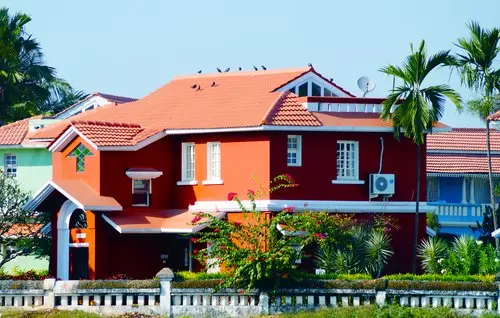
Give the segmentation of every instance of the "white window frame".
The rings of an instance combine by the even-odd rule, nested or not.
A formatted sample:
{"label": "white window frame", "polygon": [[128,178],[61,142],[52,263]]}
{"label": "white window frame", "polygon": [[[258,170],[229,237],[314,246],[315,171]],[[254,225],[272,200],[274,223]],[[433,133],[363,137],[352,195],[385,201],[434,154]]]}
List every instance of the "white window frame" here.
{"label": "white window frame", "polygon": [[[366,182],[363,180],[359,180],[359,141],[349,140],[337,140],[336,145],[336,159],[335,163],[337,168],[336,171],[336,179],[332,180],[332,184],[363,184]],[[352,176],[342,176],[339,171],[337,154],[338,152],[338,148],[339,144],[344,144],[344,150],[348,144],[353,145],[355,149],[354,154],[354,167],[353,172],[354,172]],[[347,156],[344,156],[344,166],[347,162]]]}
{"label": "white window frame", "polygon": [[[196,148],[194,142],[185,142],[181,144],[182,149],[181,152],[181,181],[177,181],[177,185],[194,185],[198,184],[196,177]],[[191,146],[193,150],[192,157],[192,177],[187,175],[188,162],[187,164],[186,159],[187,151]]]}
{"label": "white window frame", "polygon": [[[216,184],[223,184],[221,159],[222,155],[221,148],[221,142],[207,142],[207,173],[206,179],[201,183],[205,185]],[[218,158],[214,157],[213,146],[218,145]],[[214,168],[217,170],[218,170],[218,175],[213,173],[214,167],[213,164],[218,165],[219,166]],[[219,161],[218,162],[213,161]]]}
{"label": "white window frame", "polygon": [[[17,155],[12,153],[7,153],[5,154],[4,155],[4,174],[7,175],[11,176],[13,179],[17,179],[18,171],[18,164]],[[14,170],[13,174],[12,172],[8,173],[8,169]]]}
{"label": "white window frame", "polygon": [[[300,135],[287,135],[287,157],[286,155],[287,166],[302,166],[302,155],[301,157],[302,151],[302,136]],[[296,138],[296,142],[297,146],[296,148],[289,148],[288,146],[290,137],[291,138]],[[296,163],[289,163],[288,160],[288,155],[292,153],[296,153]]]}
{"label": "white window frame", "polygon": [[135,192],[134,185],[134,181],[148,181],[149,183],[149,190],[147,193],[147,203],[145,204],[133,204],[132,202],[132,206],[150,206],[150,197],[152,193],[152,179],[131,179],[132,181],[132,194],[136,193]]}

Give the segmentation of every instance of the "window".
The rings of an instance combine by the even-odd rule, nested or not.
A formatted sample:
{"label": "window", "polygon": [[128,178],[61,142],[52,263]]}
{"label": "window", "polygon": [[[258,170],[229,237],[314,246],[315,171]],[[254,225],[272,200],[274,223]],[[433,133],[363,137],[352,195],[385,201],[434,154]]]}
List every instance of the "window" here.
{"label": "window", "polygon": [[307,82],[303,84],[298,87],[298,93],[299,97],[306,96],[308,96],[308,82]]}
{"label": "window", "polygon": [[195,144],[193,143],[182,143],[182,181],[191,181],[195,180]]}
{"label": "window", "polygon": [[76,171],[79,172],[83,172],[85,169],[85,157],[88,156],[93,156],[93,153],[87,148],[81,144],[80,144],[67,156],[71,157],[75,157],[76,159]]}
{"label": "window", "polygon": [[17,158],[15,154],[5,154],[4,157],[4,174],[13,178],[17,178]]}
{"label": "window", "polygon": [[333,96],[332,92],[328,89],[326,88],[324,88],[324,96]]}
{"label": "window", "polygon": [[358,141],[337,141],[337,179],[350,180],[358,180]]}
{"label": "window", "polygon": [[439,179],[435,177],[429,177],[427,180],[427,202],[434,202],[439,201]]}
{"label": "window", "polygon": [[208,142],[207,145],[207,180],[221,180],[221,155],[220,142]]}
{"label": "window", "polygon": [[288,135],[287,152],[287,165],[290,166],[301,166],[301,136],[299,135]]}
{"label": "window", "polygon": [[136,179],[132,179],[132,205],[135,206],[149,206],[150,201],[151,185],[151,180],[149,179],[140,180]]}
{"label": "window", "polygon": [[321,90],[322,88],[318,85],[313,82],[311,83],[312,93],[311,95],[314,96],[321,96]]}

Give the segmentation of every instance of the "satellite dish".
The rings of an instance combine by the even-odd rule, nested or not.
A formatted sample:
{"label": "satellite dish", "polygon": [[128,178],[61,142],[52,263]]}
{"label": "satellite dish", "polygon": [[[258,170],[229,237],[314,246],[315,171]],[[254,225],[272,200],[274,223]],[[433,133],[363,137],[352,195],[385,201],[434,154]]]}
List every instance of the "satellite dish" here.
{"label": "satellite dish", "polygon": [[370,92],[373,91],[375,87],[375,82],[369,78],[365,76],[361,77],[360,77],[357,82],[358,87],[364,92],[363,97],[365,97],[369,91]]}

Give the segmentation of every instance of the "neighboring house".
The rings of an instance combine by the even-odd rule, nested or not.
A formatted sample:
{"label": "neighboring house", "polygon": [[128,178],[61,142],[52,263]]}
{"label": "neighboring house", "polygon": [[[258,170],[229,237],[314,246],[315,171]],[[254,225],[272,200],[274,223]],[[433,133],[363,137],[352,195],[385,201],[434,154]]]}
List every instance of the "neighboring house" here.
{"label": "neighboring house", "polygon": [[[414,225],[416,147],[411,140],[394,141],[392,124],[379,120],[382,98],[358,98],[323,77],[311,67],[307,68],[194,75],[178,77],[142,99],[116,107],[102,107],[82,119],[39,132],[34,138],[55,138],[49,148],[53,155],[53,179],[39,190],[27,208],[52,214],[53,256],[57,261],[51,271],[60,279],[103,278],[120,273],[139,278],[151,278],[161,267],[168,266],[174,270],[192,270],[197,268],[192,258],[193,244],[188,238],[203,227],[190,224],[194,213],[202,211],[226,218],[231,221],[242,220],[243,216],[236,202],[226,200],[229,192],[239,193],[244,204],[249,204],[244,194],[250,189],[260,187],[268,191],[270,179],[280,174],[289,173],[300,186],[265,194],[256,202],[258,210],[271,215],[289,206],[295,206],[297,210],[308,210],[350,213],[363,220],[377,214],[392,216],[400,228],[392,232],[395,256],[390,265],[390,271],[402,272],[411,270],[411,249]],[[425,203],[425,169],[422,169],[422,197],[419,238],[426,236],[425,213],[429,211]],[[437,130],[449,128],[438,125]]]}
{"label": "neighboring house", "polygon": [[[486,151],[486,130],[481,128],[454,128],[449,132],[436,133],[427,135],[427,201],[429,206],[434,206],[442,227],[440,232],[459,235],[468,234],[477,236],[482,234],[472,229],[477,228],[477,222],[482,223],[485,206],[490,204],[490,200],[488,176],[488,163]],[[490,129],[491,138],[492,166],[495,186],[500,182],[500,132]]]}
{"label": "neighboring house", "polygon": [[64,120],[64,119],[82,117],[87,114],[89,110],[109,104],[116,104],[133,101],[136,99],[100,93],[93,93],[83,100],[73,105],[56,115],[49,117],[45,117],[41,115],[22,120],[0,127],[0,150],[1,170],[15,178],[19,183],[22,189],[28,192],[33,193],[46,183],[52,177],[52,155],[46,148],[53,138],[30,139],[35,133]]}

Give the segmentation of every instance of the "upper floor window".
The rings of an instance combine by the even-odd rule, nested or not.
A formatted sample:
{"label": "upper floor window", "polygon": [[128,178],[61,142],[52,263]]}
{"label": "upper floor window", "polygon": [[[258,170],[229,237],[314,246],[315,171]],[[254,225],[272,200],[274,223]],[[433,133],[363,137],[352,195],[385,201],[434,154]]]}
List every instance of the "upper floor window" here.
{"label": "upper floor window", "polygon": [[135,206],[149,206],[150,202],[151,186],[151,179],[132,179],[132,205]]}
{"label": "upper floor window", "polygon": [[4,173],[8,176],[12,177],[13,178],[17,178],[17,158],[15,154],[5,154],[4,157]]}
{"label": "upper floor window", "polygon": [[182,143],[182,181],[194,181],[195,179],[195,144],[193,143]]}
{"label": "upper floor window", "polygon": [[207,180],[216,181],[221,179],[221,153],[220,142],[208,142],[207,145]]}
{"label": "upper floor window", "polygon": [[427,202],[434,202],[439,201],[439,179],[435,177],[428,177],[427,180]]}
{"label": "upper floor window", "polygon": [[288,135],[287,150],[287,165],[290,166],[301,166],[301,153],[302,147],[301,136],[299,135]]}
{"label": "upper floor window", "polygon": [[359,174],[359,158],[359,149],[357,141],[337,141],[337,180],[358,180]]}
{"label": "upper floor window", "polygon": [[76,159],[76,171],[79,172],[83,172],[85,169],[85,157],[88,156],[93,156],[93,153],[87,148],[81,144],[80,144],[72,150],[68,155],[70,157],[75,157]]}

